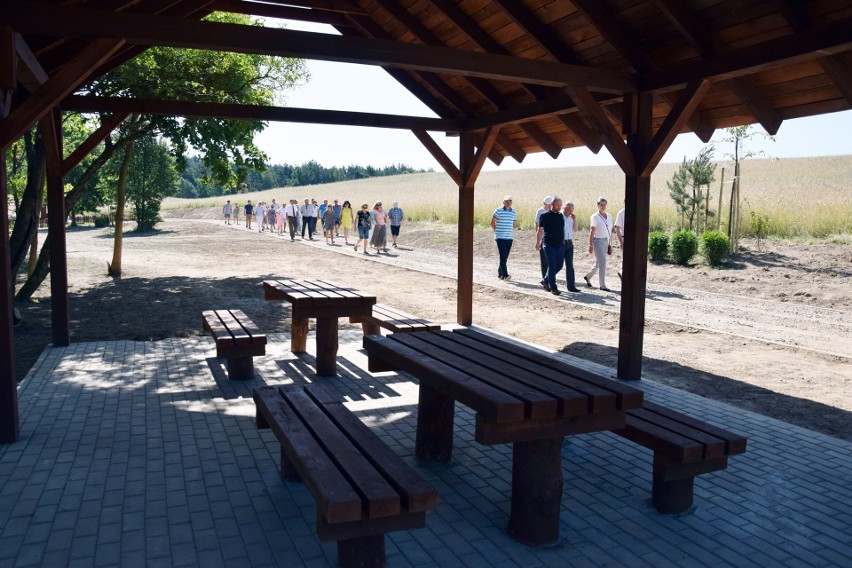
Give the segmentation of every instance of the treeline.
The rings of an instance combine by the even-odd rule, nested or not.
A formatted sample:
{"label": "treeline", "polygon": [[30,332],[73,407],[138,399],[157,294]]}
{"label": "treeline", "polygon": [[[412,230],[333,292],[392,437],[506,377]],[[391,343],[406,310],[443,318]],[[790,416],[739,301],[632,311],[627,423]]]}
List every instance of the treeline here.
{"label": "treeline", "polygon": [[[373,177],[390,176],[402,174],[429,172],[433,170],[419,170],[403,164],[380,167],[353,165],[342,167],[325,167],[313,160],[300,165],[282,164],[271,165],[264,171],[248,171],[243,177],[240,190],[255,191],[279,187],[315,185]],[[185,170],[181,175],[178,197],[193,198],[216,196],[235,193],[236,187],[225,188],[218,184],[210,182],[208,174],[201,159],[197,157],[189,157],[187,161]]]}

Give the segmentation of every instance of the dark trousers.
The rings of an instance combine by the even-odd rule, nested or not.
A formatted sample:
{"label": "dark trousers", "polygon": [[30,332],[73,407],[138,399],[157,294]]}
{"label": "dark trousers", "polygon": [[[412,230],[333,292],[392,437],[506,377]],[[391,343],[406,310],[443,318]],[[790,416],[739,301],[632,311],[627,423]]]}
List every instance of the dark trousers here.
{"label": "dark trousers", "polygon": [[291,238],[293,241],[297,230],[298,222],[298,218],[294,217],[287,217],[287,221]]}
{"label": "dark trousers", "polygon": [[303,221],[302,225],[301,234],[302,238],[304,239],[306,228],[308,231],[309,238],[312,238],[315,230],[316,217],[303,217]]}
{"label": "dark trousers", "polygon": [[566,240],[564,243],[564,262],[566,273],[566,279],[567,287],[570,291],[576,289],[575,274],[573,263],[574,251],[574,244],[572,240]]}
{"label": "dark trousers", "polygon": [[539,251],[540,261],[540,265],[542,277],[543,280],[546,280],[548,265],[547,257],[543,245]]}
{"label": "dark trousers", "polygon": [[498,277],[503,277],[508,276],[507,264],[507,260],[511,250],[513,242],[513,239],[495,239],[498,248],[499,258]]}
{"label": "dark trousers", "polygon": [[548,261],[548,267],[546,279],[551,291],[557,290],[556,276],[562,268],[565,254],[565,248],[563,242],[557,245],[553,245],[545,243],[542,246]]}

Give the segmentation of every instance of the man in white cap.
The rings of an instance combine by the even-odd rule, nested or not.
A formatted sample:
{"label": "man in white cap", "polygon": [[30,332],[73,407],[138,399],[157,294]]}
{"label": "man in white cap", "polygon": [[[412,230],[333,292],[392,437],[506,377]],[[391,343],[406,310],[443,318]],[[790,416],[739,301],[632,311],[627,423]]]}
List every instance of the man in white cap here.
{"label": "man in white cap", "polygon": [[497,208],[494,212],[490,223],[498,249],[499,257],[498,278],[502,280],[510,280],[511,278],[507,270],[507,260],[512,247],[514,235],[514,230],[517,220],[517,212],[512,208],[513,198],[508,195],[504,197],[502,206]]}
{"label": "man in white cap", "polygon": [[[554,198],[551,196],[546,196],[543,201],[543,207],[538,209],[535,215],[535,233],[538,233],[540,217],[544,213],[550,210]],[[541,284],[548,289],[546,277],[548,268],[548,261],[544,250],[542,247],[539,251],[541,271],[542,277]]]}

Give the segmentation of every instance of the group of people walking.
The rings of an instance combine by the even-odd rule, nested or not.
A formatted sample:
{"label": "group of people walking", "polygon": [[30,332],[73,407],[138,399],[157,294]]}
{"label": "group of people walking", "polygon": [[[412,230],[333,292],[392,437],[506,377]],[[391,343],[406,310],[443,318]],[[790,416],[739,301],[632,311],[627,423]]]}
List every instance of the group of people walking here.
{"label": "group of people walking", "polygon": [[[569,292],[581,292],[576,286],[574,266],[574,237],[578,227],[572,202],[563,202],[559,196],[549,196],[544,199],[542,207],[536,212],[535,221],[536,241],[535,248],[539,253],[543,288],[555,295],[560,295],[557,279],[558,273],[565,267],[566,287]],[[588,287],[592,287],[591,279],[597,272],[600,290],[609,291],[606,285],[606,271],[607,257],[612,254],[612,244],[613,218],[606,212],[607,200],[603,196],[597,200],[597,211],[591,216],[588,253],[594,256],[594,263],[589,271],[583,277]],[[502,280],[511,280],[506,264],[512,247],[517,219],[517,212],[512,208],[513,200],[511,196],[504,196],[503,205],[495,210],[491,220],[491,224],[499,256],[498,277]],[[619,244],[623,247],[624,231],[624,208],[618,214],[614,223]]]}
{"label": "group of people walking", "polygon": [[301,206],[296,199],[290,199],[288,205],[278,204],[274,198],[270,203],[263,201],[253,204],[250,199],[243,207],[228,200],[222,209],[226,224],[238,224],[240,215],[244,215],[246,229],[252,229],[252,222],[256,221],[257,232],[269,231],[283,236],[288,231],[292,242],[298,234],[301,239],[313,240],[319,222],[326,244],[334,244],[342,229],[345,246],[351,246],[349,239],[351,231],[356,252],[363,241],[363,254],[368,254],[368,244],[378,252],[388,252],[387,231],[388,224],[391,230],[392,246],[396,249],[404,212],[395,201],[390,209],[385,210],[381,201],[376,202],[371,209],[368,203],[363,203],[356,212],[347,199],[341,204],[336,198],[331,205],[327,199],[320,204],[315,199],[306,198]]}

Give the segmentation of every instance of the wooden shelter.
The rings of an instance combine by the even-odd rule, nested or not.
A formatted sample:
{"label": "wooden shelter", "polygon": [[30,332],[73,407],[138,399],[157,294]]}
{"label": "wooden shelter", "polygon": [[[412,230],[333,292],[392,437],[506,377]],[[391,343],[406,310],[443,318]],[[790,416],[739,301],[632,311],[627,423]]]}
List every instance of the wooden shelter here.
{"label": "wooden shelter", "polygon": [[[563,149],[585,145],[595,152],[605,146],[625,173],[627,235],[619,338],[618,377],[640,379],[644,320],[650,175],[677,134],[690,131],[706,142],[717,128],[756,122],[775,134],[784,120],[852,108],[852,0],[41,0],[0,0],[0,145],[3,149],[41,120],[47,154],[53,335],[56,346],[70,342],[64,234],[63,176],[131,112],[371,126],[412,130],[459,187],[458,323],[472,323],[473,186],[486,158],[498,164],[508,157],[521,162],[528,153],[545,152],[555,158]],[[436,119],[358,113],[119,98],[108,99],[74,96],[77,89],[154,45],[266,54],[381,66],[436,113]],[[0,247],[0,441],[15,441],[18,428],[12,321],[12,281],[7,238]],[[215,23],[202,20],[213,10],[330,24],[341,34],[333,35]],[[61,110],[112,113],[112,117],[72,154],[62,159]],[[445,155],[428,132],[459,133],[458,162]],[[0,234],[9,234],[4,152],[0,154]]]}

